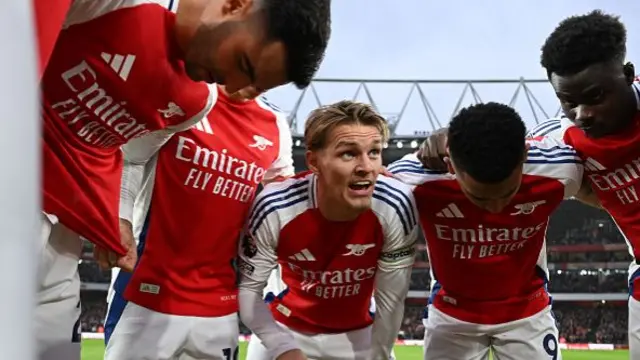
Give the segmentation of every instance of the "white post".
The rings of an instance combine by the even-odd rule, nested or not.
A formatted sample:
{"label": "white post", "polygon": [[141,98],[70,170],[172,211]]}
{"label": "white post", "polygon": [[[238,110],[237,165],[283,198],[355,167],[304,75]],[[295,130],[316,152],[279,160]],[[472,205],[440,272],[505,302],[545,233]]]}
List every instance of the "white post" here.
{"label": "white post", "polygon": [[35,281],[37,262],[35,256],[35,245],[41,231],[41,218],[39,214],[41,193],[40,178],[40,143],[41,123],[39,119],[40,108],[37,87],[38,81],[34,22],[32,10],[32,0],[2,0],[2,10],[0,14],[0,43],[2,47],[0,54],[0,259],[0,288],[3,294],[0,298],[0,351],[2,359],[16,359],[33,360],[35,355],[35,344],[33,330],[33,318],[35,299]]}

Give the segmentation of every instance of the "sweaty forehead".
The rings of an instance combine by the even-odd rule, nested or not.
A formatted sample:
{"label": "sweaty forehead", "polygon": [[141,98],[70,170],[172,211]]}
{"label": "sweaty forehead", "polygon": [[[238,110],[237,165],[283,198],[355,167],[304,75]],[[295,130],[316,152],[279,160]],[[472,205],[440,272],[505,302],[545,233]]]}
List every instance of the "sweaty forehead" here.
{"label": "sweaty forehead", "polygon": [[552,73],[550,77],[550,81],[556,92],[569,93],[579,93],[587,89],[598,86],[607,87],[616,81],[624,77],[622,66],[616,62],[606,62],[592,65],[575,74],[562,76]]}

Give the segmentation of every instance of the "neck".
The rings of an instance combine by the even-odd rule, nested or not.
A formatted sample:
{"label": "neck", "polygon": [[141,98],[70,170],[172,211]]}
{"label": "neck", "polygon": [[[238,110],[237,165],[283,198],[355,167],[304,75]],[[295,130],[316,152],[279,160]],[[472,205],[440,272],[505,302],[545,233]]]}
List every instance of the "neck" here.
{"label": "neck", "polygon": [[326,188],[318,178],[316,191],[317,207],[324,218],[330,221],[342,222],[353,221],[360,215],[360,212],[355,211],[345,204],[340,204],[340,202],[332,198],[328,192],[324,190]]}
{"label": "neck", "polygon": [[242,95],[245,95],[240,91],[230,94],[227,92],[225,87],[221,85],[218,85],[218,88],[219,92],[232,102],[241,104],[253,100],[250,98],[248,98]]}
{"label": "neck", "polygon": [[207,0],[181,0],[178,5],[178,8],[176,14],[176,22],[175,31],[176,39],[180,48],[183,52],[187,50],[189,43],[197,30],[204,10],[207,4]]}
{"label": "neck", "polygon": [[636,91],[632,85],[628,88],[627,104],[625,106],[628,110],[627,120],[624,125],[629,125],[635,121],[639,109],[638,100],[636,97]]}

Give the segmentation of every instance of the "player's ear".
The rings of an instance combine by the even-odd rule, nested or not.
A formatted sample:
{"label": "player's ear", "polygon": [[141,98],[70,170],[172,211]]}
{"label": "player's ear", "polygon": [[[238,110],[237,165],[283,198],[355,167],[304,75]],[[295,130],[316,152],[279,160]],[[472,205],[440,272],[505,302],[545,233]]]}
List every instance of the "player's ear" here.
{"label": "player's ear", "polygon": [[529,143],[525,143],[525,147],[521,161],[522,163],[526,162],[526,161],[528,157],[528,152],[530,148],[530,144]]}
{"label": "player's ear", "polygon": [[317,174],[319,173],[318,162],[318,158],[316,153],[312,151],[307,150],[305,153],[307,168],[314,173]]}
{"label": "player's ear", "polygon": [[631,62],[627,62],[623,67],[623,71],[627,84],[630,85],[634,82],[636,76],[635,74],[635,70],[634,66]]}
{"label": "player's ear", "polygon": [[450,157],[445,157],[443,160],[445,163],[447,167],[447,171],[451,174],[455,174],[455,169],[452,162]]}
{"label": "player's ear", "polygon": [[223,0],[222,15],[238,15],[247,13],[251,9],[253,4],[253,0]]}
{"label": "player's ear", "polygon": [[455,170],[450,156],[449,148],[447,145],[446,150],[446,157],[443,158],[443,162],[445,163],[447,167],[447,171],[452,174],[455,174]]}

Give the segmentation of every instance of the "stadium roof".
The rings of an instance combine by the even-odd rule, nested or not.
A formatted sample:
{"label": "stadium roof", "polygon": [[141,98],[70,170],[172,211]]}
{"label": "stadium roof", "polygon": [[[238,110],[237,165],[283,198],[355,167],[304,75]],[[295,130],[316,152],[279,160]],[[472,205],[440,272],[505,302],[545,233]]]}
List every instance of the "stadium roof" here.
{"label": "stadium roof", "polygon": [[344,99],[353,99],[370,104],[388,119],[394,138],[402,137],[407,138],[419,137],[428,132],[446,125],[449,121],[461,108],[476,103],[492,101],[506,103],[516,108],[530,128],[547,119],[558,115],[560,111],[559,104],[548,81],[543,79],[522,79],[490,80],[409,80],[363,79],[315,79],[308,88],[303,90],[285,89],[287,96],[269,95],[269,99],[287,113],[294,134],[301,134],[306,115],[316,107]]}

